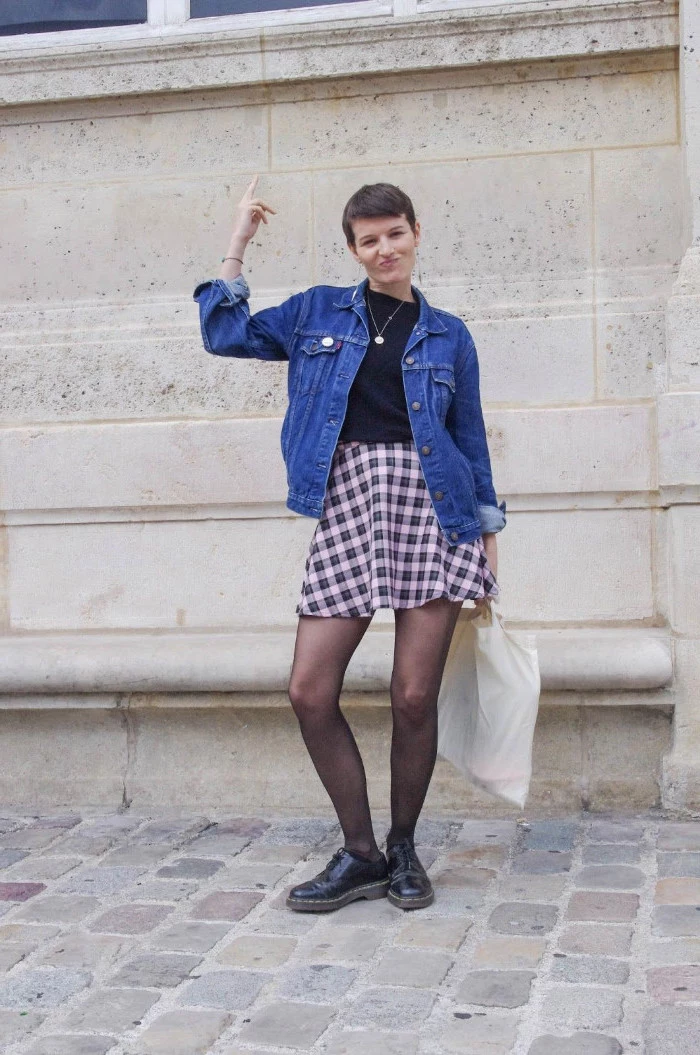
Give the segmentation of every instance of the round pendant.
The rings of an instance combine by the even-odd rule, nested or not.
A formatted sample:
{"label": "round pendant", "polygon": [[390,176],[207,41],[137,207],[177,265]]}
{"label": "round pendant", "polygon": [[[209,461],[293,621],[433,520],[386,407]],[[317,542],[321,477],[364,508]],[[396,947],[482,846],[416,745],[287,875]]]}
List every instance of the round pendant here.
{"label": "round pendant", "polygon": [[384,339],[381,335],[377,335],[374,339],[375,343],[379,345],[381,345],[384,343]]}

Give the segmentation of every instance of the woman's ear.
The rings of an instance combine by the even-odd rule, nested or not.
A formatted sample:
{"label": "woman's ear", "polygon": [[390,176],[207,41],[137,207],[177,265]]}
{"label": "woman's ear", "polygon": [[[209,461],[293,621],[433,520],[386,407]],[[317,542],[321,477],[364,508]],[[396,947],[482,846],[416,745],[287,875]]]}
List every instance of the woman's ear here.
{"label": "woman's ear", "polygon": [[347,247],[351,254],[359,264],[360,260],[355,245],[347,241]]}
{"label": "woman's ear", "polygon": [[419,221],[416,221],[414,231],[416,242],[416,247],[420,241],[420,237],[421,229]]}

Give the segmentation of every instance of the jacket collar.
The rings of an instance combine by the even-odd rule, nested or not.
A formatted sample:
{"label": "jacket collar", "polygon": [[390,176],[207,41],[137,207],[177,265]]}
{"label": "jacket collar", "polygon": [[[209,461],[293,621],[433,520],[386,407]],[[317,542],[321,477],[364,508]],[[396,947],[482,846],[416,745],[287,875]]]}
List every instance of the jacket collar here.
{"label": "jacket collar", "polygon": [[[412,290],[419,304],[419,316],[416,330],[421,330],[427,333],[440,334],[447,331],[447,327],[443,324],[427,301],[423,294],[413,285]],[[342,309],[356,309],[359,305],[363,305],[365,295],[369,280],[366,278],[356,286],[346,288],[334,303],[335,307]]]}

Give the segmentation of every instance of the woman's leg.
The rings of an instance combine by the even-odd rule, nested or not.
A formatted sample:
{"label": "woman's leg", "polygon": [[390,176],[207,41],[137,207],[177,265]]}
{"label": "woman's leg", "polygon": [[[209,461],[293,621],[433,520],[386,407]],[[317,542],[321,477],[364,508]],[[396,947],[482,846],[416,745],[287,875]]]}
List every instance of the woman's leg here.
{"label": "woman's leg", "polygon": [[439,598],[416,608],[395,610],[396,628],[394,662],[391,684],[391,700],[393,720],[391,755],[391,827],[387,837],[387,846],[407,838],[412,841],[417,821],[425,799],[435,763],[437,751],[437,700],[444,667],[461,605],[446,598]]}
{"label": "woman's leg", "polygon": [[317,772],[331,799],[343,831],[346,848],[375,861],[381,856],[375,840],[370,815],[364,767],[356,741],[339,705],[339,698],[346,669],[372,618],[303,616],[299,617],[294,658],[289,687],[289,696],[300,725],[302,736]]}

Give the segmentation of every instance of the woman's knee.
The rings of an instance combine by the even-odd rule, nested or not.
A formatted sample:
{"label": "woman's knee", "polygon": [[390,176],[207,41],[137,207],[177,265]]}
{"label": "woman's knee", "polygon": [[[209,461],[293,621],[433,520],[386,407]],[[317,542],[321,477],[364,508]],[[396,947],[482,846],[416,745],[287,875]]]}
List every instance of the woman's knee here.
{"label": "woman's knee", "polygon": [[326,716],[337,708],[337,702],[333,696],[317,677],[313,680],[292,674],[288,688],[288,695],[295,714],[300,722],[317,720]]}
{"label": "woman's knee", "polygon": [[391,698],[392,710],[396,718],[412,725],[419,726],[431,719],[435,711],[436,703],[435,694],[432,688],[417,683],[392,684],[391,691]]}

